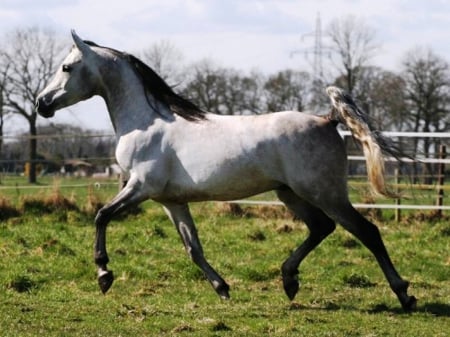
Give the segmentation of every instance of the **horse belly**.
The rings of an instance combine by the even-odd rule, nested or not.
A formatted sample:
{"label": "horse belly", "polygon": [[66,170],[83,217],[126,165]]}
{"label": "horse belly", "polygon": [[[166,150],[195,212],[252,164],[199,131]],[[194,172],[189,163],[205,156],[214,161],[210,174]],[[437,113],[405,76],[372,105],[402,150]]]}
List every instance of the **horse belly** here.
{"label": "horse belly", "polygon": [[185,172],[174,176],[166,185],[162,197],[167,200],[182,202],[214,200],[222,201],[231,200],[248,197],[257,194],[274,189],[280,186],[279,182],[272,178],[267,176],[264,171],[255,167],[243,167],[231,169],[222,168],[218,170],[208,169],[207,167],[202,170],[198,170],[196,175],[190,175]]}

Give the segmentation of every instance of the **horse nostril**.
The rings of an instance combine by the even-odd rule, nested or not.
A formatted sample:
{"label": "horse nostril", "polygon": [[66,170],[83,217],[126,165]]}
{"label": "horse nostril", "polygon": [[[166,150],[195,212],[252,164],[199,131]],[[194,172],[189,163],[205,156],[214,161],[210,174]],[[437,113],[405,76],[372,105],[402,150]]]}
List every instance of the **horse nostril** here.
{"label": "horse nostril", "polygon": [[46,106],[48,106],[47,102],[45,101],[44,97],[43,97],[36,99],[35,108],[36,112],[39,112],[40,110],[44,110]]}
{"label": "horse nostril", "polygon": [[36,111],[43,110],[44,110],[52,104],[52,98],[50,98],[46,96],[43,96],[36,99],[35,107]]}
{"label": "horse nostril", "polygon": [[48,96],[44,96],[42,99],[46,106],[47,105],[48,105],[52,104],[53,100],[52,98]]}
{"label": "horse nostril", "polygon": [[54,113],[53,103],[53,99],[52,98],[48,99],[47,96],[42,96],[37,99],[35,103],[35,111],[42,116],[48,118],[48,117],[52,117]]}
{"label": "horse nostril", "polygon": [[38,112],[39,108],[39,99],[36,99],[35,104],[35,111]]}

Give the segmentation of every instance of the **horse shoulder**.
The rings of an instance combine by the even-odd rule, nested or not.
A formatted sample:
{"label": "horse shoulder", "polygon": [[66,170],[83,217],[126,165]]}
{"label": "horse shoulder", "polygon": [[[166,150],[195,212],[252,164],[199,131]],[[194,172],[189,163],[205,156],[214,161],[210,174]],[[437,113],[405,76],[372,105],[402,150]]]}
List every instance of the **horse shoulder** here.
{"label": "horse shoulder", "polygon": [[115,154],[118,162],[122,169],[129,171],[132,167],[144,162],[146,162],[157,159],[161,153],[161,143],[165,132],[160,128],[155,128],[149,127],[150,128],[140,130],[140,128],[119,136],[118,137]]}

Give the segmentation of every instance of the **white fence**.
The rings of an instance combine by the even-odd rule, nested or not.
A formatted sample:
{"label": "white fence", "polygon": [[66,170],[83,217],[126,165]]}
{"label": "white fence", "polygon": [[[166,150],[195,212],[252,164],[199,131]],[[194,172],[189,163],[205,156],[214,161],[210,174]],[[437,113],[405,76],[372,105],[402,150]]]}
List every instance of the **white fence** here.
{"label": "white fence", "polygon": [[[353,203],[354,208],[367,209],[384,209],[405,210],[423,210],[446,211],[450,211],[450,206],[439,204],[400,204],[400,199],[393,199],[393,203]],[[450,143],[450,133],[424,132],[383,132],[383,135],[393,138],[395,137],[414,138],[435,138],[449,140]],[[446,165],[450,164],[450,158],[418,158],[414,159],[408,158],[403,158],[402,161],[407,162],[412,162],[440,164]],[[229,202],[232,203],[254,205],[267,205],[280,206],[284,204],[279,201],[251,200],[246,199],[244,200],[236,200]],[[444,177],[442,177],[442,184],[434,186],[430,186],[429,189],[435,189],[437,196],[441,192],[441,202],[443,199],[444,190],[450,190],[450,189],[443,186]],[[365,156],[348,155],[348,159],[351,161],[365,161]],[[350,131],[340,131],[341,137],[351,136]],[[388,156],[385,161],[397,161],[397,159]],[[445,166],[442,172],[445,173]]]}
{"label": "white fence", "polygon": [[[399,200],[393,200],[393,203],[354,203],[355,208],[397,209],[396,210],[404,209],[407,210],[425,210],[448,211],[450,210],[450,206],[439,204],[429,205],[419,204],[415,205],[409,204],[400,204]],[[411,132],[384,132],[383,134],[389,137],[410,138],[436,138],[445,140],[446,145],[450,145],[450,133],[438,133],[432,132],[428,133],[422,132],[417,133]],[[283,205],[280,201],[253,200],[245,199],[247,200],[234,200],[229,203],[233,203],[255,205]],[[417,158],[415,162],[424,163],[443,164],[443,174],[445,171],[445,165],[450,164],[450,158]],[[436,189],[436,194],[441,193],[441,200],[443,200],[444,191],[450,189],[443,185],[444,178],[442,177],[442,184],[435,186],[429,186],[424,188]],[[29,189],[34,187],[31,186],[0,186],[0,191],[11,188],[16,189]],[[351,155],[347,158],[351,161],[365,161],[364,156]],[[60,184],[59,188],[68,188],[83,187],[87,186],[86,184],[68,185]],[[341,137],[351,136],[351,133],[347,131],[340,131]],[[112,135],[91,135],[87,137],[108,137]],[[95,186],[100,189],[104,184],[103,182],[98,182]],[[55,135],[54,138],[71,137],[67,135]],[[404,162],[413,162],[413,160],[409,158],[403,158]],[[386,161],[394,161],[397,159],[391,158],[387,158]],[[35,188],[46,188],[43,186],[37,186]],[[46,135],[46,139],[53,137]]]}

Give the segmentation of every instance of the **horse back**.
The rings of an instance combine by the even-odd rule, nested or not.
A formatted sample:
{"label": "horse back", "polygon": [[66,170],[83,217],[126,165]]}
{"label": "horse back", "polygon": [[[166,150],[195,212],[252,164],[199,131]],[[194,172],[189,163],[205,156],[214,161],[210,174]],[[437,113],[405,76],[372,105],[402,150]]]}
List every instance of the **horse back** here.
{"label": "horse back", "polygon": [[[163,195],[173,195],[181,199],[189,199],[206,200],[211,199],[226,200],[244,197],[285,186],[294,186],[309,185],[315,181],[319,181],[326,176],[338,175],[342,178],[346,171],[346,158],[342,140],[331,122],[324,118],[297,112],[282,112],[257,116],[210,116],[206,120],[194,123],[188,122],[182,127],[176,129],[178,141],[171,140],[171,146],[163,152],[172,154],[170,163],[166,163],[167,170],[163,170],[168,178]],[[183,195],[179,195],[177,191],[183,191]]]}

